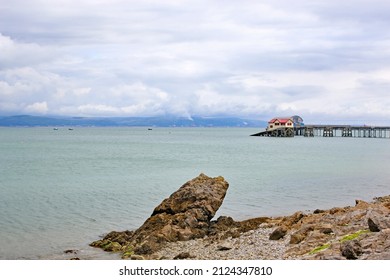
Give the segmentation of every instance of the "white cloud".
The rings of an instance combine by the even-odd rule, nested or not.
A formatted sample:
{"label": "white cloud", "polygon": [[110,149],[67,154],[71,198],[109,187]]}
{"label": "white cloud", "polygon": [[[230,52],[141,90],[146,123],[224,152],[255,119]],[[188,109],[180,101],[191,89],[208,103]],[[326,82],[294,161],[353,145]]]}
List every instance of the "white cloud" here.
{"label": "white cloud", "polygon": [[266,1],[155,1],[93,0],[65,1],[31,0],[27,6],[23,0],[13,0],[0,3],[0,115],[30,111],[42,114],[99,115],[141,115],[176,114],[185,116],[194,115],[228,115],[270,117],[274,115],[295,113],[315,118],[388,118],[390,59],[388,1],[381,0],[335,1],[284,0]]}
{"label": "white cloud", "polygon": [[91,88],[89,87],[84,87],[82,88],[76,88],[73,90],[74,94],[74,95],[79,96],[83,96],[87,95],[91,92]]}
{"label": "white cloud", "polygon": [[56,50],[41,46],[35,43],[27,43],[17,42],[13,40],[8,36],[4,36],[1,32],[2,31],[0,28],[0,70],[8,68],[29,66],[42,64],[52,60],[55,56],[57,52]]}
{"label": "white cloud", "polygon": [[26,106],[25,108],[25,112],[33,114],[45,114],[47,113],[49,109],[48,108],[47,102],[43,101],[45,102],[36,102],[32,104]]}
{"label": "white cloud", "polygon": [[87,105],[82,105],[78,107],[77,106],[77,111],[82,114],[85,115],[102,115],[100,114],[106,115],[117,114],[119,109],[112,106],[109,106],[101,104],[85,104]]}

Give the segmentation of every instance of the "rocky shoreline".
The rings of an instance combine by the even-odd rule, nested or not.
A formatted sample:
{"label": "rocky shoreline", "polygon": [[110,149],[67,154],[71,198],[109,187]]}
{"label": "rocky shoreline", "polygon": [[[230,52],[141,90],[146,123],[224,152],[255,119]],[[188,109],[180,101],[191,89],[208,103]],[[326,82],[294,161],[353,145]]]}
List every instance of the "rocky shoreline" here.
{"label": "rocky shoreline", "polygon": [[218,237],[212,237],[208,236],[202,239],[187,241],[180,241],[168,244],[155,254],[154,258],[161,259],[183,259],[242,260],[262,259],[269,260],[291,260],[295,259],[304,260],[343,260],[347,259],[376,260],[390,260],[390,217],[389,213],[390,201],[390,196],[377,198],[371,203],[357,201],[354,207],[333,208],[329,210],[319,211],[315,213],[305,214],[298,212],[288,217],[272,218],[260,224],[258,228],[241,233],[238,237],[230,236],[226,237],[226,232],[221,231]]}
{"label": "rocky shoreline", "polygon": [[223,177],[211,178],[202,174],[187,182],[177,191],[155,208],[150,218],[136,231],[111,232],[102,239],[91,243],[92,247],[97,247],[109,252],[120,252],[123,259],[195,259],[204,260],[208,259],[221,260],[228,259],[232,260],[269,259],[285,260],[296,259],[338,260],[347,259],[390,259],[390,196],[376,198],[371,202],[357,200],[354,206],[339,207],[326,210],[317,209],[312,213],[297,212],[290,216],[280,217],[263,217],[242,221],[235,221],[230,217],[220,217],[216,220],[212,220],[216,212],[222,204],[229,186]]}

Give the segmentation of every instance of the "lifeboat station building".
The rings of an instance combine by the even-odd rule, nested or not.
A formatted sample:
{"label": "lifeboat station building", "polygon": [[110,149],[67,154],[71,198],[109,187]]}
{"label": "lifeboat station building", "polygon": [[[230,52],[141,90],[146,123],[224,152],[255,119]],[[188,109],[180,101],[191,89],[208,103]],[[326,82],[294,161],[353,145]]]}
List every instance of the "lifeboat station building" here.
{"label": "lifeboat station building", "polygon": [[292,119],[293,118],[274,118],[268,122],[268,125],[267,130],[269,131],[281,128],[292,128],[294,127],[294,123]]}
{"label": "lifeboat station building", "polygon": [[268,136],[290,137],[293,137],[295,133],[295,128],[297,128],[303,126],[303,120],[301,117],[297,116],[294,116],[290,117],[277,117],[270,120],[266,129]]}

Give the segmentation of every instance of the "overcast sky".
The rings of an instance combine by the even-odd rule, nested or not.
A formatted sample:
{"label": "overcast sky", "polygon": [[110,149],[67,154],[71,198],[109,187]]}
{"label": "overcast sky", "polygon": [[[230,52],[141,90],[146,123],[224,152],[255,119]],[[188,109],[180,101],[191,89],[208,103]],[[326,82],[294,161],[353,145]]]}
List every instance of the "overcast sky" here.
{"label": "overcast sky", "polygon": [[390,0],[271,0],[176,1],[142,0],[0,0],[0,115],[26,114],[39,115],[106,116],[153,116],[157,115],[200,116],[235,116],[268,119],[274,116],[299,114],[308,122],[340,122],[390,124]]}

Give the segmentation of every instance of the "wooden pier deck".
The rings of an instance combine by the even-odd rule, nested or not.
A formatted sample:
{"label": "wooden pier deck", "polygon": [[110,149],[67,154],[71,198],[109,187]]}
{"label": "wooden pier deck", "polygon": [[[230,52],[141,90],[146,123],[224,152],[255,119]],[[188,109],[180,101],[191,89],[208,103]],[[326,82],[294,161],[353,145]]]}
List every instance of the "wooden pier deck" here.
{"label": "wooden pier deck", "polygon": [[390,126],[373,126],[341,125],[304,125],[299,127],[289,128],[283,127],[272,130],[267,130],[251,135],[252,136],[275,137],[292,137],[296,136],[313,137],[317,136],[328,137],[349,137],[372,138],[390,138]]}

